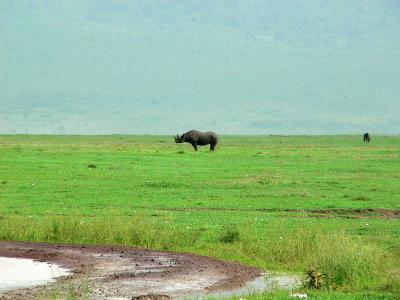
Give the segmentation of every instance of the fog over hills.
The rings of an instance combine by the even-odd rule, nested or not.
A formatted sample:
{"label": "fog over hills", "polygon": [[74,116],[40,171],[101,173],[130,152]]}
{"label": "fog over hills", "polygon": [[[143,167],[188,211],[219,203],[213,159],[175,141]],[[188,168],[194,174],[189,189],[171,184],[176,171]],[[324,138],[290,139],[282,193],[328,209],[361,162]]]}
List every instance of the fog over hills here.
{"label": "fog over hills", "polygon": [[229,134],[313,134],[358,133],[363,132],[400,134],[400,1],[295,1],[291,0],[263,1],[43,1],[17,1],[5,0],[0,2],[0,133],[102,134],[121,133],[172,134],[193,128]]}

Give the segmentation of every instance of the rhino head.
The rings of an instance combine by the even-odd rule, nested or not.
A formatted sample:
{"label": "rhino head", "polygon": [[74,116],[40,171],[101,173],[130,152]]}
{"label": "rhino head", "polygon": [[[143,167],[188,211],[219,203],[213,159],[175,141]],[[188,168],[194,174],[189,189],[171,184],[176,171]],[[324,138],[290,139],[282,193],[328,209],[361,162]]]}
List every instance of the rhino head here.
{"label": "rhino head", "polygon": [[176,144],[177,143],[183,143],[185,140],[184,134],[183,133],[180,137],[178,134],[175,136],[174,136]]}

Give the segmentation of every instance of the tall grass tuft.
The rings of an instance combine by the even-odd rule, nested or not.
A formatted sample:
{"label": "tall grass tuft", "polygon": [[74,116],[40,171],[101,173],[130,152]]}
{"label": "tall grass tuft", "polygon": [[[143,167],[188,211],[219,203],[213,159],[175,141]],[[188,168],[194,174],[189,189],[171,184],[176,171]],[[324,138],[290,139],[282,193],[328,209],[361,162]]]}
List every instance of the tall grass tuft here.
{"label": "tall grass tuft", "polygon": [[321,289],[324,284],[324,279],[325,275],[314,268],[311,268],[307,270],[306,271],[307,278],[305,280],[305,285],[307,288],[314,289]]}
{"label": "tall grass tuft", "polygon": [[220,242],[225,243],[231,243],[239,240],[239,233],[238,229],[236,225],[231,225],[229,226],[224,226],[220,233],[218,238]]}
{"label": "tall grass tuft", "polygon": [[185,228],[178,228],[174,225],[169,225],[168,221],[160,222],[139,214],[131,217],[122,217],[111,214],[97,218],[77,216],[69,216],[33,217],[28,219],[17,215],[9,215],[0,219],[0,240],[40,241],[49,242],[56,242],[98,244],[113,244],[134,246],[148,248],[171,249],[174,247],[184,246],[196,244],[196,241],[199,236],[200,230],[193,230],[189,231]]}
{"label": "tall grass tuft", "polygon": [[[330,233],[322,232],[315,228],[303,228],[292,230],[282,228],[277,232],[275,228],[265,232],[265,236],[254,237],[248,232],[243,235],[242,251],[244,255],[270,260],[265,264],[265,268],[271,267],[275,269],[283,267],[288,270],[295,270],[300,268],[317,270],[324,275],[324,287],[328,289],[339,289],[366,288],[382,284],[387,280],[387,253],[384,249],[366,242],[359,237],[351,237],[346,232]],[[264,247],[256,246],[256,238],[263,241]],[[263,263],[257,261],[258,265]]]}

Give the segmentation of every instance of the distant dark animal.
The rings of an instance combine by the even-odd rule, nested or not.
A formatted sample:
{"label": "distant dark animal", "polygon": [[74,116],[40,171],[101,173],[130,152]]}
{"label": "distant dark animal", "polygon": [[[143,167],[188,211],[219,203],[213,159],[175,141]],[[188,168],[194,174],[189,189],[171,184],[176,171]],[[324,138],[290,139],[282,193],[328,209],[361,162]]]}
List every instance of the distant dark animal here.
{"label": "distant dark animal", "polygon": [[363,141],[367,143],[371,142],[370,141],[370,137],[369,133],[365,133],[363,136]]}
{"label": "distant dark animal", "polygon": [[213,132],[202,132],[195,130],[191,130],[179,136],[178,133],[175,137],[174,135],[175,141],[177,143],[181,143],[186,142],[191,144],[195,150],[196,152],[197,150],[197,146],[211,145],[210,146],[210,151],[214,151],[216,146],[218,142],[218,136]]}

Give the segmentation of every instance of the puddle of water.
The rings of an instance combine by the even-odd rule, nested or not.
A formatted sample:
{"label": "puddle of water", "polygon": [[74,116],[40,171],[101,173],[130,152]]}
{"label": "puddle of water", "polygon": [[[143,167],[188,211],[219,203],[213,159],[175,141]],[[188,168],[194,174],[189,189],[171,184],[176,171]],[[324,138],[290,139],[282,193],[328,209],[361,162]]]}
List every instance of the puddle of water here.
{"label": "puddle of water", "polygon": [[226,298],[236,296],[245,296],[250,294],[254,294],[271,291],[275,289],[283,289],[292,290],[300,286],[301,282],[300,278],[296,275],[276,274],[264,274],[263,276],[259,277],[252,281],[248,282],[242,287],[238,289],[232,291],[214,292],[206,294],[202,293],[195,293],[188,296],[183,297],[180,299],[191,299],[214,298]]}
{"label": "puddle of water", "polygon": [[0,295],[4,292],[20,288],[26,288],[50,283],[55,281],[56,277],[66,276],[71,274],[71,271],[56,264],[52,264],[44,262],[40,262],[29,259],[12,258],[0,257]]}

